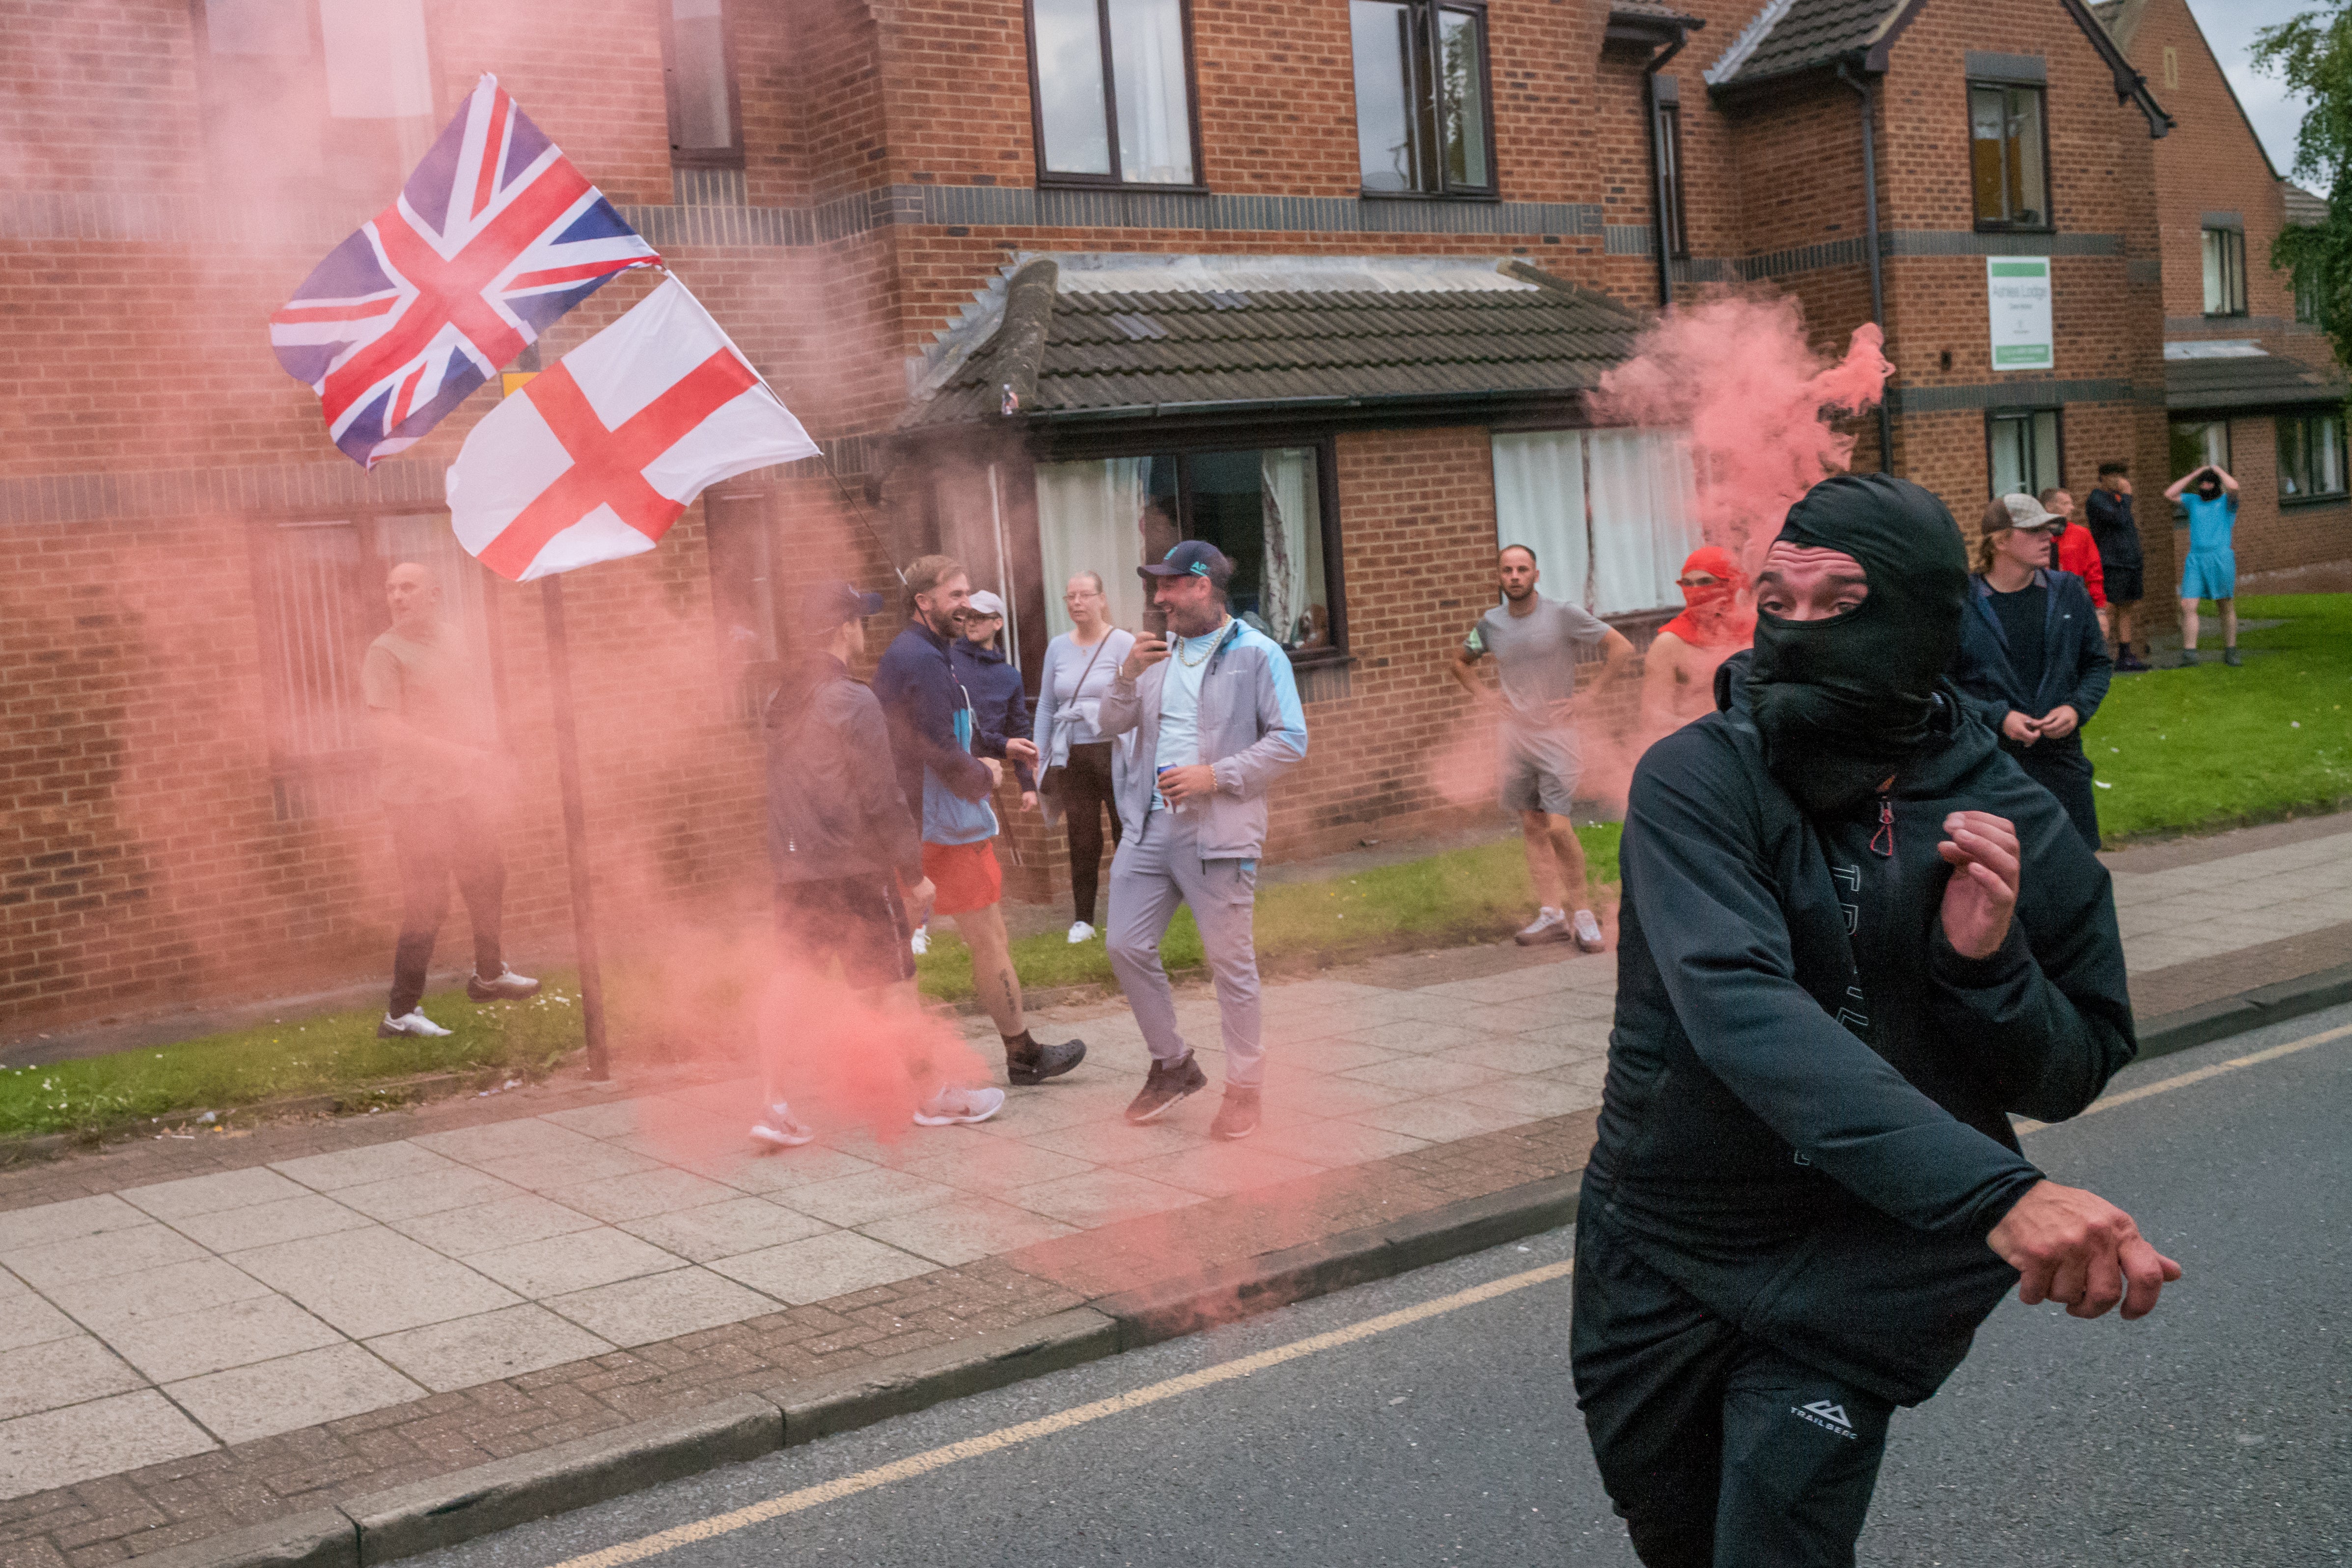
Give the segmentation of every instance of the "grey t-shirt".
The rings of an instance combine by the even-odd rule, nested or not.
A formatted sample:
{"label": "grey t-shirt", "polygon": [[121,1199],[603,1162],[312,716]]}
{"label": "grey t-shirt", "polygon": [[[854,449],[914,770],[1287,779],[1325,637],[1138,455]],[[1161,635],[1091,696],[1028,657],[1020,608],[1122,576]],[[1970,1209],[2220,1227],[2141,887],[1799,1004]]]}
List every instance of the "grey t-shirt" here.
{"label": "grey t-shirt", "polygon": [[1504,701],[1515,725],[1535,729],[1553,729],[1552,705],[1573,696],[1575,686],[1575,646],[1599,643],[1610,628],[1582,608],[1537,596],[1530,613],[1514,616],[1506,602],[1486,610],[1470,632],[1465,645],[1473,655],[1491,654],[1496,659]]}

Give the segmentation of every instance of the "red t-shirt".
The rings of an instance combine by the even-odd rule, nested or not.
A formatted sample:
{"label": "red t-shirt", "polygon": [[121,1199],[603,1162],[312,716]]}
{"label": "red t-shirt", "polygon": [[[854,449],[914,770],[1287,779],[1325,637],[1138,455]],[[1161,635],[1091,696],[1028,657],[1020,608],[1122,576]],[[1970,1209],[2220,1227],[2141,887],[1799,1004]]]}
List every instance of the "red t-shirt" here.
{"label": "red t-shirt", "polygon": [[2103,566],[2097,546],[2089,529],[2081,524],[2070,522],[2057,538],[2057,568],[2077,576],[2084,581],[2095,607],[2106,607],[2107,601],[2104,590]]}

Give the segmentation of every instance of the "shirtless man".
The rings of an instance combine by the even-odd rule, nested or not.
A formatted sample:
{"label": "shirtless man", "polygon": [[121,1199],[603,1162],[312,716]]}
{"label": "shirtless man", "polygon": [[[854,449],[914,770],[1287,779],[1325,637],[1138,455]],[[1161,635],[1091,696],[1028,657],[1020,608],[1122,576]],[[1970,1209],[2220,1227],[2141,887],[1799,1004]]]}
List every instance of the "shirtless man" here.
{"label": "shirtless man", "polygon": [[1727,550],[1711,545],[1694,551],[1685,560],[1677,580],[1686,608],[1657,632],[1645,656],[1643,696],[1643,735],[1657,738],[1716,709],[1713,687],[1715,670],[1727,657],[1750,645],[1757,618],[1746,591],[1747,580]]}

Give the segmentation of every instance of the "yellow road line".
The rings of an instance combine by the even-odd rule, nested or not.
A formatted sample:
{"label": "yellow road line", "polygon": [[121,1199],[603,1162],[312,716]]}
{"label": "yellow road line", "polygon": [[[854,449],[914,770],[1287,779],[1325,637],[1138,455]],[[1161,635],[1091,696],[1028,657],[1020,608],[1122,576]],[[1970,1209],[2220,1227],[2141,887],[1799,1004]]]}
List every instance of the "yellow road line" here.
{"label": "yellow road line", "polygon": [[1263,1370],[1567,1276],[1573,1265],[1559,1261],[1234,1360],[920,1453],[885,1465],[805,1488],[568,1560],[555,1568],[615,1568],[926,1473]]}
{"label": "yellow road line", "polygon": [[[2093,1114],[2325,1044],[2352,1034],[2352,1025],[2346,1025],[2128,1090],[2102,1097],[2074,1118]],[[2021,1118],[2015,1125],[2021,1134],[2042,1130],[2051,1124]]]}

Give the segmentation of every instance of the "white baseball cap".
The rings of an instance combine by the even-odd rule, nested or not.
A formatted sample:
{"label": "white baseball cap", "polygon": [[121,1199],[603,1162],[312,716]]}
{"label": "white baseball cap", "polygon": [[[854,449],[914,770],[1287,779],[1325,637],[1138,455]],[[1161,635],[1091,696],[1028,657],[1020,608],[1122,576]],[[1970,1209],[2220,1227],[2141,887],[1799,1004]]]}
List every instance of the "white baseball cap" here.
{"label": "white baseball cap", "polygon": [[994,592],[983,590],[971,592],[968,601],[969,612],[971,615],[1001,618],[1005,614],[1003,601]]}

